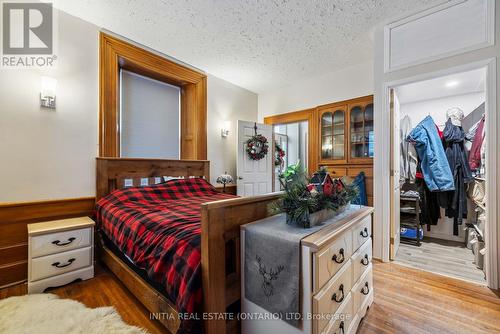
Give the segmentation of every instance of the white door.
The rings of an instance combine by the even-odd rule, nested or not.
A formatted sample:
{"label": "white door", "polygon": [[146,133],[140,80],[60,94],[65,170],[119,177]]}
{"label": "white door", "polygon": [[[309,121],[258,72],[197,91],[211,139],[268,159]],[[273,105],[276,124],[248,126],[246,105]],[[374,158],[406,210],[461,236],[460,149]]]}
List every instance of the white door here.
{"label": "white door", "polygon": [[400,242],[400,147],[401,143],[400,134],[400,107],[398,98],[394,89],[391,89],[390,94],[391,129],[391,169],[390,188],[392,192],[391,205],[391,211],[390,218],[391,216],[390,252],[390,259],[394,260],[398,251]]}
{"label": "white door", "polygon": [[267,138],[269,147],[268,154],[262,160],[253,160],[249,158],[246,152],[246,143],[248,139],[252,137],[255,133],[254,127],[256,123],[245,121],[238,121],[237,177],[237,196],[254,196],[272,192],[272,179],[273,153],[272,126],[257,123],[257,133],[261,134]]}

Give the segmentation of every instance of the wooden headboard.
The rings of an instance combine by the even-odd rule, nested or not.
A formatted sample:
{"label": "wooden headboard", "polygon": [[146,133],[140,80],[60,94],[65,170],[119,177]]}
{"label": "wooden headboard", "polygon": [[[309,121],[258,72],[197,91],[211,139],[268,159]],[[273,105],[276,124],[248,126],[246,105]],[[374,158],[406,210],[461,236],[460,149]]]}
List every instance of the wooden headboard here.
{"label": "wooden headboard", "polygon": [[144,179],[148,179],[147,184],[154,184],[164,176],[175,177],[203,177],[208,180],[210,179],[210,165],[209,161],[203,160],[179,160],[157,159],[129,158],[105,158],[97,157],[96,162],[97,173],[96,176],[96,201],[105,196],[116,189],[124,188],[127,180],[131,181],[129,185],[139,186],[144,183]]}

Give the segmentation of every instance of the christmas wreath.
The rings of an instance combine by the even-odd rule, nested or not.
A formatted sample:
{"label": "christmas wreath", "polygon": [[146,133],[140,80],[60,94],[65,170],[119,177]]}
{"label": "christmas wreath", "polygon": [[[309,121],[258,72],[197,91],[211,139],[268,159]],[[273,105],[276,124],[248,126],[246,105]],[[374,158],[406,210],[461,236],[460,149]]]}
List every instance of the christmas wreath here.
{"label": "christmas wreath", "polygon": [[278,143],[275,143],[275,158],[274,165],[277,166],[282,166],[284,162],[285,152]]}
{"label": "christmas wreath", "polygon": [[261,160],[267,155],[269,147],[267,138],[261,134],[257,134],[257,126],[255,123],[254,130],[256,134],[246,141],[246,151],[250,159],[255,160]]}

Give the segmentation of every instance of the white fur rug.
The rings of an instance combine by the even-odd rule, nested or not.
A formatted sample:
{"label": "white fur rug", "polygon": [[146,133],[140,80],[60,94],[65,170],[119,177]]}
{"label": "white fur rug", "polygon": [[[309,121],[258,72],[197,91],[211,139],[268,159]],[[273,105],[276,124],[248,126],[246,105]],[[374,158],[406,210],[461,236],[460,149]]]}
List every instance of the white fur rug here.
{"label": "white fur rug", "polygon": [[6,299],[0,300],[0,333],[4,334],[30,334],[34,333],[41,334],[95,334],[101,333],[114,334],[143,334],[147,332],[139,328],[127,325],[121,318],[113,307],[103,307],[91,309],[76,301],[67,299],[61,299],[57,296],[53,294],[34,294],[17,297],[11,297]]}

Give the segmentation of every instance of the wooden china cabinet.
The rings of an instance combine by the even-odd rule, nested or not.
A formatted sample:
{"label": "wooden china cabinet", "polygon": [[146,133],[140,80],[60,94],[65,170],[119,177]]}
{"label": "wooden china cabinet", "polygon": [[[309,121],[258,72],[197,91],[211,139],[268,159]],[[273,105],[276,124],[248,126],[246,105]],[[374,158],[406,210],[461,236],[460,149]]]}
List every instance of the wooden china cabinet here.
{"label": "wooden china cabinet", "polygon": [[369,206],[373,205],[373,163],[374,141],[373,134],[374,130],[373,95],[329,104],[317,107],[317,113],[319,120],[319,167],[325,166],[333,177],[340,177],[345,176],[354,177],[364,170],[366,178],[366,186]]}

